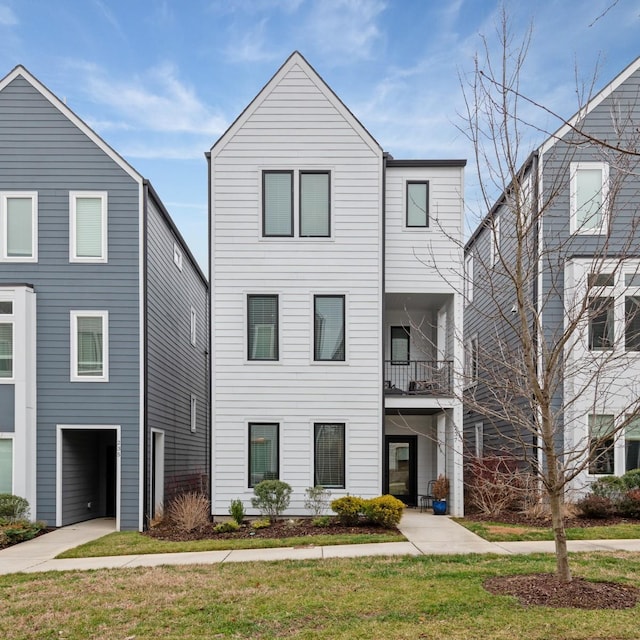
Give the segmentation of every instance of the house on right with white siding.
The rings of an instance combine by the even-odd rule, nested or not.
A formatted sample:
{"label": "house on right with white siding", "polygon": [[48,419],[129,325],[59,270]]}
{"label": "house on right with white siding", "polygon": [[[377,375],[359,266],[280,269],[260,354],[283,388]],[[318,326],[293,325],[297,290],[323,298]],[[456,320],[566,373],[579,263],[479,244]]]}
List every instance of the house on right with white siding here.
{"label": "house on right with white siding", "polygon": [[449,511],[462,514],[462,426],[461,383],[454,362],[461,362],[463,183],[464,160],[397,160],[384,150],[301,55],[295,51],[212,148],[209,154],[212,334],[212,514],[226,515],[231,500],[240,498],[248,508],[257,482],[276,477],[293,486],[290,514],[304,514],[305,489],[320,485],[331,491],[333,498],[348,494],[369,497],[389,493],[414,506],[438,474],[447,474],[451,483]]}

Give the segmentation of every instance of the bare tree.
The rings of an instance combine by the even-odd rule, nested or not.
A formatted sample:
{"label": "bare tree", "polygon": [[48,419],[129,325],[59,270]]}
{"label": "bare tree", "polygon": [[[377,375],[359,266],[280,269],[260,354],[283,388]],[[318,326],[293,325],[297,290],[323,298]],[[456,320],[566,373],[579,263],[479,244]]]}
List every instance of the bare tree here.
{"label": "bare tree", "polygon": [[465,377],[465,414],[484,420],[487,438],[496,453],[516,458],[537,476],[543,497],[551,511],[558,577],[565,582],[572,580],[567,551],[564,502],[568,491],[585,487],[588,480],[611,464],[627,426],[637,417],[640,409],[640,367],[634,364],[640,348],[640,330],[636,316],[640,279],[640,248],[636,210],[640,202],[639,141],[640,97],[636,83],[603,99],[592,111],[591,88],[575,119],[560,122],[563,127],[536,150],[522,148],[531,135],[531,108],[547,109],[522,94],[520,86],[532,31],[519,43],[513,41],[505,13],[498,31],[500,55],[493,57],[487,40],[476,59],[474,72],[462,80],[465,107],[463,131],[473,145],[481,192],[488,214],[466,245]]}

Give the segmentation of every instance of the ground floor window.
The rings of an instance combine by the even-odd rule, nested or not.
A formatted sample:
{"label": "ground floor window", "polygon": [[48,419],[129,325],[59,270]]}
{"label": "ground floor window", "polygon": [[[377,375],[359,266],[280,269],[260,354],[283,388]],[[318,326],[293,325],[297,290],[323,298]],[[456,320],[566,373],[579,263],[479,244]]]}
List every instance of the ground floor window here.
{"label": "ground floor window", "polygon": [[0,438],[0,493],[13,493],[13,439],[9,438]]}
{"label": "ground floor window", "polygon": [[589,415],[589,473],[596,475],[614,475],[614,415]]}
{"label": "ground floor window", "polygon": [[279,473],[278,467],[279,449],[279,425],[275,423],[249,423],[249,486],[252,487],[264,480],[273,479],[278,479]]}
{"label": "ground floor window", "polygon": [[345,425],[341,423],[315,423],[314,428],[314,485],[330,488],[345,488]]}
{"label": "ground floor window", "polygon": [[625,472],[637,469],[640,469],[640,417],[630,420],[625,430]]}

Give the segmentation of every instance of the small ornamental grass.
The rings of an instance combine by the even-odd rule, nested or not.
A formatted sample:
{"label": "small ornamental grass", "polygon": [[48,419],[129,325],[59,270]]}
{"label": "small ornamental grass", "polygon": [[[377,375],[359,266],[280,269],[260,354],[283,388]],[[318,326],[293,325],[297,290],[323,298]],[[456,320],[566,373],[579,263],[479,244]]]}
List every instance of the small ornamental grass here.
{"label": "small ornamental grass", "polygon": [[203,527],[209,523],[210,519],[210,508],[207,496],[199,492],[188,492],[176,496],[169,504],[167,511],[167,516],[171,522],[179,529],[186,532],[190,532]]}

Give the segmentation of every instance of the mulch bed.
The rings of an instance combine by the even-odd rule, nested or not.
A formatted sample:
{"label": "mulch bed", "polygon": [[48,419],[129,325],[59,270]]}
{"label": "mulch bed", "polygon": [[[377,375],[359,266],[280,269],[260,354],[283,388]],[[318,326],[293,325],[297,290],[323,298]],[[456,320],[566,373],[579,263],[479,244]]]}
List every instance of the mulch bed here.
{"label": "mulch bed", "polygon": [[[504,512],[497,516],[488,516],[478,513],[465,513],[465,519],[467,520],[480,522],[497,521],[501,523],[531,527],[551,528],[551,522],[550,518],[537,518],[531,517],[526,514],[513,511],[515,512]],[[639,524],[638,520],[627,519],[620,517],[596,518],[574,517],[566,517],[565,524],[565,528],[575,528],[599,526],[609,526],[619,524]]]}
{"label": "mulch bed", "polygon": [[190,532],[182,531],[166,523],[162,523],[146,531],[145,535],[159,539],[175,541],[189,541],[205,539],[247,539],[252,538],[273,539],[293,537],[312,537],[320,535],[363,534],[374,537],[383,534],[398,533],[397,529],[389,529],[367,523],[363,521],[358,526],[343,526],[333,519],[327,527],[315,526],[310,519],[297,519],[293,520],[281,520],[266,528],[254,529],[248,524],[243,525],[238,531],[225,533],[218,533],[214,531],[214,524],[210,524]]}

